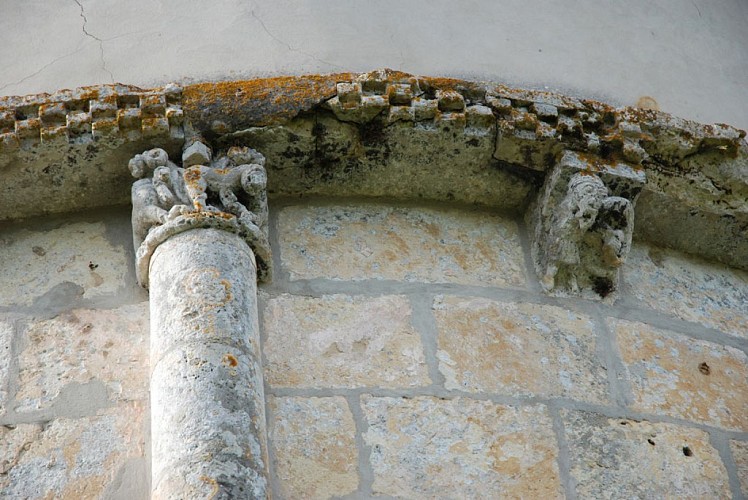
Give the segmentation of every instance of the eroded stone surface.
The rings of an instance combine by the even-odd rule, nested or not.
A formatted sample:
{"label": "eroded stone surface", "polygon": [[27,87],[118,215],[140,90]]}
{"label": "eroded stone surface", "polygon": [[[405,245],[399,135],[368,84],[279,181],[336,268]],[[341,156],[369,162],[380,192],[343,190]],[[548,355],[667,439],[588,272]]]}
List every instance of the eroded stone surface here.
{"label": "eroded stone surface", "polygon": [[77,222],[47,231],[22,230],[4,235],[0,240],[3,245],[3,257],[0,261],[0,274],[5,282],[0,289],[0,305],[28,305],[37,298],[63,284],[72,284],[71,289],[64,289],[67,296],[81,294],[85,299],[114,294],[123,284],[127,271],[126,255],[121,248],[110,243],[105,236],[106,225],[101,222],[91,223]]}
{"label": "eroded stone surface", "polygon": [[0,319],[0,417],[6,412],[6,403],[9,378],[9,371],[11,360],[11,345],[13,338],[14,330],[14,326],[12,322]]}
{"label": "eroded stone surface", "polygon": [[571,457],[571,473],[576,484],[576,493],[582,498],[730,498],[730,492],[727,473],[717,451],[710,444],[708,434],[702,430],[662,423],[638,422],[630,420],[613,419],[597,414],[563,410],[562,414]]}
{"label": "eroded stone surface", "polygon": [[535,406],[519,408],[466,399],[445,400],[431,397],[403,398],[382,398],[365,395],[362,399],[363,411],[369,426],[363,440],[371,449],[371,462],[374,473],[373,493],[409,498],[451,497],[456,498],[491,498],[502,497],[559,498],[562,494],[556,460],[558,451],[549,416],[543,407]]}
{"label": "eroded stone surface", "polygon": [[742,441],[730,440],[730,446],[733,458],[737,468],[737,471],[741,489],[744,495],[748,495],[748,442]]}
{"label": "eroded stone surface", "polygon": [[243,238],[222,230],[198,228],[172,236],[158,246],[151,261],[150,272],[151,341],[150,346],[152,372],[151,381],[152,497],[157,498],[203,498],[213,496],[225,498],[265,498],[268,490],[268,464],[256,286],[257,277],[252,251]]}
{"label": "eroded stone surface", "polygon": [[633,393],[634,400],[633,405],[638,410],[668,415],[706,424],[743,431],[748,430],[748,357],[741,351],[731,347],[694,339],[675,333],[657,329],[646,324],[621,320],[609,320],[611,328],[617,336],[617,341]]}
{"label": "eroded stone surface", "polygon": [[647,245],[635,245],[631,252],[629,261],[624,268],[624,279],[630,293],[648,307],[666,314],[672,314],[684,320],[696,322],[708,327],[717,329],[731,335],[748,338],[748,273],[718,264],[709,263],[674,252]]}
{"label": "eroded stone surface", "polygon": [[170,160],[167,152],[159,147],[136,155],[129,161],[129,169],[136,180],[132,187],[132,213],[133,241],[136,252],[136,267],[138,282],[147,288],[151,257],[158,246],[171,236],[196,228],[216,227],[240,235],[253,249],[258,265],[258,273],[262,279],[270,277],[270,249],[268,241],[265,158],[255,150],[245,147],[232,147],[211,162],[212,152],[204,143],[196,141],[186,148],[182,155],[183,163],[181,168]]}
{"label": "eroded stone surface", "polygon": [[567,151],[547,177],[533,209],[528,216],[533,229],[532,253],[535,268],[544,289],[558,293],[566,292],[596,298],[604,298],[618,290],[618,269],[625,261],[630,250],[633,231],[635,201],[646,180],[644,172],[625,163],[605,162],[598,158]]}
{"label": "eroded stone surface", "polygon": [[433,282],[448,282],[472,285],[495,285],[521,287],[524,283],[523,260],[516,223],[482,212],[449,211],[367,205],[352,207],[288,207],[281,210],[279,231],[283,263],[293,280],[323,277],[339,280],[361,280],[368,279]]}
{"label": "eroded stone surface", "polygon": [[269,424],[269,437],[275,450],[275,470],[280,498],[324,499],[344,495],[355,491],[358,486],[358,454],[355,441],[355,424],[345,399],[341,397],[316,398],[286,397],[270,397],[268,404],[271,417]]}
{"label": "eroded stone surface", "polygon": [[596,343],[592,320],[588,317],[555,307],[530,304],[501,303],[481,298],[437,297],[433,307],[437,325],[439,370],[445,377],[445,388],[477,392],[550,397],[566,397],[596,403],[607,402],[607,381],[604,368],[596,358]]}
{"label": "eroded stone surface", "polygon": [[148,303],[144,302],[111,310],[97,310],[79,309],[63,313],[53,319],[32,323],[24,334],[24,346],[19,355],[19,387],[16,396],[16,411],[30,411],[49,407],[68,384],[104,383],[109,400],[117,401],[148,399],[149,359],[148,341],[149,325]]}
{"label": "eroded stone surface", "polygon": [[363,386],[404,387],[426,385],[430,384],[419,334],[411,325],[412,313],[408,298],[401,296],[370,297],[334,295],[317,298],[282,295],[269,300],[264,312],[264,327],[268,337],[263,349],[267,360],[264,369],[266,379],[271,386],[300,387],[359,387]]}
{"label": "eroded stone surface", "polygon": [[3,497],[36,499],[47,498],[75,499],[86,498],[101,498],[114,479],[118,471],[129,460],[145,457],[144,430],[144,419],[147,415],[147,410],[142,403],[132,402],[111,408],[96,416],[78,419],[57,419],[45,425],[23,424],[14,428],[0,427],[0,489]]}

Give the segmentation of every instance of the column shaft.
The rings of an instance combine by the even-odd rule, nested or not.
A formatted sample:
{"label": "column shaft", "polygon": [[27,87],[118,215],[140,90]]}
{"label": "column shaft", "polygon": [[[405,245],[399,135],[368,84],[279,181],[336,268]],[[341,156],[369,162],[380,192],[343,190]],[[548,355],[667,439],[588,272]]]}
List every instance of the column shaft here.
{"label": "column shaft", "polygon": [[152,498],[266,498],[268,481],[264,398],[259,343],[256,284],[256,265],[253,252],[242,238],[229,232],[215,229],[197,228],[172,236],[158,246],[150,262],[152,458]]}

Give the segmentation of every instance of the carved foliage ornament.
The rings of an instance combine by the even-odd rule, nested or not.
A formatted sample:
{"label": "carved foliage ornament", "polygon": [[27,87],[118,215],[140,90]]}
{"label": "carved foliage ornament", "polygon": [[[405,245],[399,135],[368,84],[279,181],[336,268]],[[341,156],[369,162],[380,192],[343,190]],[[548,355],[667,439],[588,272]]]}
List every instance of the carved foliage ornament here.
{"label": "carved foliage ornament", "polygon": [[266,188],[267,181],[264,156],[255,150],[244,147],[232,147],[225,154],[213,159],[210,149],[201,142],[195,141],[184,150],[181,167],[170,160],[165,150],[157,148],[149,150],[132,158],[128,166],[133,176],[138,179],[132,186],[132,216],[133,238],[137,259],[137,277],[140,284],[147,288],[150,258],[157,246],[171,236],[193,228],[216,228],[236,233],[246,240],[255,253],[259,280],[269,280],[271,259],[268,237],[268,218]]}

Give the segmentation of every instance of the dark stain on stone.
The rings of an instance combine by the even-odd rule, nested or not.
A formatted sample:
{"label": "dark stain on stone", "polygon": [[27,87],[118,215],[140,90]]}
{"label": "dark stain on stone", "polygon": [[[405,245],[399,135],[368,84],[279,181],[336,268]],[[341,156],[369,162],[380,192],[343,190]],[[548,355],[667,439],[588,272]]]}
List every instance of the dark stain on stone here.
{"label": "dark stain on stone", "polygon": [[602,298],[606,297],[615,290],[613,282],[608,278],[595,276],[591,278],[593,290]]}

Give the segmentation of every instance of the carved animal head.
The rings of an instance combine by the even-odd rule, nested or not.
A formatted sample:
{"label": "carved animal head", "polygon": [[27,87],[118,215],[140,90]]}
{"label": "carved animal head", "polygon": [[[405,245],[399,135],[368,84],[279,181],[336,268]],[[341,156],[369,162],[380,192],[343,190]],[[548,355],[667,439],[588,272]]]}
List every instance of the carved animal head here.
{"label": "carved animal head", "polygon": [[134,178],[142,178],[153,173],[156,168],[166,166],[168,163],[168,155],[165,150],[159,148],[155,148],[136,155],[128,162],[128,167]]}
{"label": "carved animal head", "polygon": [[600,179],[596,176],[590,175],[575,174],[570,180],[567,193],[573,217],[578,220],[579,226],[583,231],[588,230],[594,224],[603,201],[608,194],[608,190]]}

